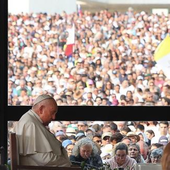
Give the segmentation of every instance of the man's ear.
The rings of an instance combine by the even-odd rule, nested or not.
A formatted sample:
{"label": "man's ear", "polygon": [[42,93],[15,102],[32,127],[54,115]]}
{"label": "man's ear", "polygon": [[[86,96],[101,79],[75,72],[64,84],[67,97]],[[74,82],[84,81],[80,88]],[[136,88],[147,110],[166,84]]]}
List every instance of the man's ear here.
{"label": "man's ear", "polygon": [[39,108],[39,114],[42,114],[43,113],[44,105],[41,105]]}

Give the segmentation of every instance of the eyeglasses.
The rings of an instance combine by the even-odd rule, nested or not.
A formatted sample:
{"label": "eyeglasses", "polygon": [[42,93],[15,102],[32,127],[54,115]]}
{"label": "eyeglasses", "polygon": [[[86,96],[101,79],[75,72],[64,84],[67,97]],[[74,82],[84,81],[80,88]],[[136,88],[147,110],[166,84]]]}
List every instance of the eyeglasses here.
{"label": "eyeglasses", "polygon": [[110,140],[110,137],[104,137],[103,140],[106,140],[104,141],[109,140]]}

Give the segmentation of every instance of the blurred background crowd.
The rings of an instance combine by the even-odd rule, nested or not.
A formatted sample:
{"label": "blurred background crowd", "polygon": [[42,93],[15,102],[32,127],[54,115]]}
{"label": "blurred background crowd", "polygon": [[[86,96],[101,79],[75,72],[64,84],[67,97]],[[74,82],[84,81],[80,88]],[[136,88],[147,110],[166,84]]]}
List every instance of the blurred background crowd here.
{"label": "blurred background crowd", "polygon": [[[35,13],[23,14],[9,14],[8,19],[8,100],[8,105],[32,105],[33,100],[39,95],[43,93],[48,93],[54,97],[58,105],[62,105],[113,106],[136,106],[140,105],[149,106],[166,106],[170,105],[170,81],[154,60],[154,53],[159,44],[170,32],[170,15],[166,15],[148,14],[146,11],[136,12],[133,8],[129,7],[126,12],[111,12],[104,10],[97,12],[84,11],[83,13],[77,13],[67,14],[64,10],[62,14]],[[73,27],[74,24],[75,34],[74,47],[72,55],[66,56],[65,51],[68,35],[68,29]]]}

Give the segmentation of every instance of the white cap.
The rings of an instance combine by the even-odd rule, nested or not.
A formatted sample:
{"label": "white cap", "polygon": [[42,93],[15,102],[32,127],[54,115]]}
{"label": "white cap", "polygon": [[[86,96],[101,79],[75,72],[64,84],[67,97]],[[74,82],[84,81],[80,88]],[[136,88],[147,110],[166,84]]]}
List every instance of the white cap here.
{"label": "white cap", "polygon": [[41,94],[43,95],[38,96],[33,103],[33,107],[34,106],[44,100],[49,99],[53,99],[53,97],[49,95],[45,94]]}
{"label": "white cap", "polygon": [[139,76],[138,75],[137,80],[143,80],[143,77],[141,76]]}

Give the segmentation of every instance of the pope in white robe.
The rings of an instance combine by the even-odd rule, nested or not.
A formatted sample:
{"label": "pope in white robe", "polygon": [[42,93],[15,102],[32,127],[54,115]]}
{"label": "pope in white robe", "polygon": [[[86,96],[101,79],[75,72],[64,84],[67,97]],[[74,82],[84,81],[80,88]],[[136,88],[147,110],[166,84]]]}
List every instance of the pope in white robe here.
{"label": "pope in white robe", "polygon": [[14,131],[16,133],[17,139],[17,144],[19,155],[20,164],[23,165],[51,166],[66,167],[70,167],[71,163],[67,155],[67,151],[63,148],[61,142],[56,139],[55,137],[44,125],[38,114],[37,114],[31,109],[22,116],[16,125]]}

